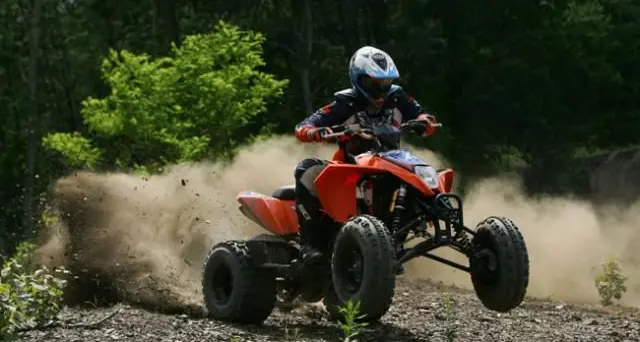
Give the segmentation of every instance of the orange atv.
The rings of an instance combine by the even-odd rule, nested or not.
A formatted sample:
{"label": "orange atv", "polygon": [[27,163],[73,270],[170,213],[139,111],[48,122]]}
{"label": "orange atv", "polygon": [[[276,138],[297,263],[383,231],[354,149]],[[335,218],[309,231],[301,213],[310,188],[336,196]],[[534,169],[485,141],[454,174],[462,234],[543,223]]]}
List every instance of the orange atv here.
{"label": "orange atv", "polygon": [[[491,310],[506,312],[520,305],[525,295],[529,279],[529,257],[523,237],[512,221],[501,216],[491,216],[479,223],[474,231],[463,224],[462,200],[451,192],[455,171],[448,169],[437,171],[424,161],[399,147],[401,131],[425,124],[411,120],[398,128],[388,124],[362,124],[333,127],[332,137],[339,138],[346,135],[367,135],[374,143],[369,152],[351,156],[348,163],[332,161],[316,178],[317,193],[328,219],[326,223],[328,259],[326,263],[312,266],[301,263],[298,228],[293,186],[280,187],[270,196],[252,192],[242,192],[237,197],[243,214],[270,232],[244,241],[230,241],[218,243],[210,250],[204,266],[202,283],[204,299],[210,316],[223,321],[260,324],[268,317],[276,305],[286,306],[298,298],[307,302],[322,301],[333,319],[340,319],[339,307],[349,301],[360,302],[361,320],[377,320],[387,312],[392,302],[397,274],[404,263],[417,257],[426,257],[470,273],[474,289],[482,303]],[[469,267],[429,253],[440,247],[448,247],[468,256]],[[412,238],[421,238],[421,242],[409,248],[404,244]]]}

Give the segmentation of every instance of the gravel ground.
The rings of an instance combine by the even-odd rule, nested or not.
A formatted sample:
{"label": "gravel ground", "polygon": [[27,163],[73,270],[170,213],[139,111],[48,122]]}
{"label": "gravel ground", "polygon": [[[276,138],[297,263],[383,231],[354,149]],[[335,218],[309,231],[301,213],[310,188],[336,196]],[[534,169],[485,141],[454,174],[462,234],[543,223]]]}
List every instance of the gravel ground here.
{"label": "gravel ground", "polygon": [[[379,323],[368,327],[359,340],[364,341],[488,341],[492,342],[513,341],[557,342],[584,341],[640,341],[640,310],[621,308],[602,309],[591,306],[532,300],[526,300],[521,307],[507,314],[501,314],[484,309],[473,293],[422,282],[399,280],[394,303],[391,309]],[[285,314],[276,310],[263,326],[235,326],[201,318],[191,318],[185,315],[163,315],[120,304],[114,307],[94,310],[66,309],[62,318],[70,324],[81,322],[96,322],[117,310],[121,310],[102,324],[89,328],[54,328],[43,331],[24,332],[20,340],[37,342],[52,341],[82,342],[103,341],[173,342],[208,341],[252,342],[275,341],[341,341],[342,334],[336,324],[329,322],[323,308],[318,305],[309,305]],[[455,334],[448,339],[447,332]],[[443,305],[449,300],[450,305]]]}

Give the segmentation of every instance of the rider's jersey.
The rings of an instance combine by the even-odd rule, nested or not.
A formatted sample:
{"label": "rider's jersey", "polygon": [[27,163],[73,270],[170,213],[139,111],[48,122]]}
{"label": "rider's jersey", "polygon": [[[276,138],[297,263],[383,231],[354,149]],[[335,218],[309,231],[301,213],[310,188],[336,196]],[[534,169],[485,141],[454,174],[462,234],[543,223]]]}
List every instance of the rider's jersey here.
{"label": "rider's jersey", "polygon": [[[407,94],[400,86],[393,85],[382,107],[377,108],[363,101],[359,101],[357,94],[354,89],[350,88],[335,93],[333,101],[317,110],[298,124],[295,128],[296,137],[301,141],[307,142],[311,141],[307,133],[311,129],[319,127],[327,127],[337,125],[344,125],[356,123],[356,113],[366,112],[369,117],[373,119],[377,117],[392,116],[391,121],[393,125],[398,127],[405,121],[416,119],[423,116],[433,122],[435,122],[435,117],[425,112],[421,105],[412,97]],[[344,144],[340,147],[333,157],[334,160],[344,161]],[[433,134],[434,128],[430,126],[424,134],[426,136]],[[350,149],[350,153],[355,154],[365,152],[364,145],[361,151],[355,151]]]}

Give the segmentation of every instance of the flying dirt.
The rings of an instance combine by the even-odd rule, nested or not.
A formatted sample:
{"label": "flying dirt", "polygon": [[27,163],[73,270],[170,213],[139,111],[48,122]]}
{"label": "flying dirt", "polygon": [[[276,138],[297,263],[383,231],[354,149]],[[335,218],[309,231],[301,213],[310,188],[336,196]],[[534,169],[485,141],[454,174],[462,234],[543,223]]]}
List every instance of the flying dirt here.
{"label": "flying dirt", "polygon": [[[60,219],[55,231],[45,232],[40,252],[43,263],[49,266],[65,265],[78,277],[69,293],[70,300],[89,301],[101,299],[126,301],[162,310],[201,312],[203,303],[200,291],[202,265],[208,249],[218,241],[247,238],[264,232],[240,213],[235,197],[239,192],[247,190],[270,193],[276,188],[293,182],[293,170],[298,161],[310,155],[329,159],[336,148],[332,145],[302,144],[289,137],[279,137],[257,143],[241,151],[230,165],[210,163],[184,164],[166,168],[162,173],[147,178],[128,174],[79,172],[58,180],[54,187],[55,207]],[[481,219],[489,215],[502,215],[512,218],[520,228],[528,245],[531,261],[531,277],[528,296],[594,303],[599,298],[592,281],[602,258],[614,254],[623,262],[623,269],[630,278],[629,291],[623,298],[623,304],[640,306],[640,289],[633,288],[640,280],[640,267],[635,262],[629,242],[638,238],[637,221],[632,208],[608,217],[598,216],[590,204],[570,199],[552,197],[531,199],[524,196],[517,179],[505,176],[485,180],[474,185],[465,199],[466,225],[472,227]],[[430,279],[467,288],[472,286],[467,274],[429,260],[411,261],[407,266],[408,277]],[[416,154],[438,167],[448,165],[445,160],[431,151],[411,148]]]}

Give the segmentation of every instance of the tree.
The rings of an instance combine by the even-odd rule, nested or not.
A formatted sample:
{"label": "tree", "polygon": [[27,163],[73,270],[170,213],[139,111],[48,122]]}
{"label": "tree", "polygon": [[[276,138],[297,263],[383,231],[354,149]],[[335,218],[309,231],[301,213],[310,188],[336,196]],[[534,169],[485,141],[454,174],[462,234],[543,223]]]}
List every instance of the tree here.
{"label": "tree", "polygon": [[45,146],[64,155],[72,165],[80,167],[106,167],[113,165],[124,168],[152,170],[170,163],[178,163],[206,158],[213,159],[226,156],[236,147],[252,137],[238,136],[237,132],[252,118],[265,111],[268,100],[281,95],[288,80],[278,80],[273,76],[256,69],[264,65],[261,46],[265,38],[261,34],[249,31],[244,33],[237,27],[220,20],[212,33],[188,35],[180,47],[172,44],[172,56],[153,59],[148,54],[135,54],[125,50],[118,52],[112,49],[102,63],[102,73],[112,92],[102,99],[90,97],[83,102],[82,114],[91,134],[87,137],[77,132],[48,134],[43,140]]}

